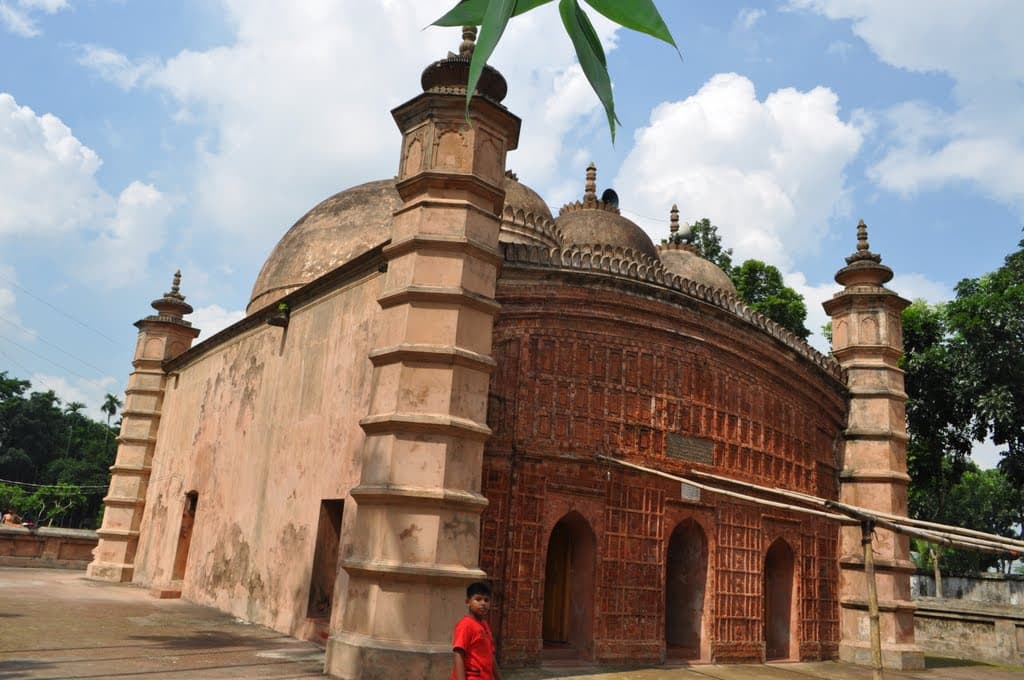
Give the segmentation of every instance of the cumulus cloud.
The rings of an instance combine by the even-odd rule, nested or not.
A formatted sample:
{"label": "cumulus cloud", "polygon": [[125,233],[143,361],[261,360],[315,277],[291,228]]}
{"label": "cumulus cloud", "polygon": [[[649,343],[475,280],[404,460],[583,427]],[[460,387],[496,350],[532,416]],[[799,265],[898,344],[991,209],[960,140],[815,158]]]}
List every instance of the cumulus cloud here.
{"label": "cumulus cloud", "polygon": [[1024,45],[1019,36],[1019,28],[1024,22],[1024,5],[1014,0],[994,0],[982,3],[945,3],[939,12],[929,0],[883,3],[860,0],[791,0],[790,6],[812,11],[834,20],[851,20],[853,33],[863,40],[883,62],[908,71],[943,74],[951,78],[953,107],[943,111],[912,101],[893,107],[882,118],[888,147],[883,157],[870,171],[870,177],[884,188],[904,194],[937,189],[951,183],[966,183],[1024,214],[1024,121],[1018,112],[1024,108]]}
{"label": "cumulus cloud", "polygon": [[[456,48],[461,37],[456,29],[423,28],[452,5],[447,1],[352,3],[316,0],[284,6],[271,0],[222,2],[226,25],[236,27],[230,42],[204,51],[187,50],[162,63],[147,63],[94,46],[81,62],[121,87],[145,86],[169,93],[178,107],[174,119],[197,128],[200,136],[195,186],[197,223],[231,235],[245,234],[247,243],[265,247],[310,206],[343,187],[396,173],[399,134],[387,112],[419,91],[417,74],[429,63]],[[599,106],[574,60],[574,52],[551,5],[513,19],[491,61],[510,81],[509,109],[524,116],[521,148],[509,160],[524,181],[541,188],[553,180],[565,135],[587,121]],[[614,47],[615,25],[595,15],[592,20],[607,50]],[[541,42],[545,45],[545,60],[532,56]]]}
{"label": "cumulus cloud", "polygon": [[[69,247],[84,250],[90,257],[75,258],[82,263],[81,272],[87,279],[103,281],[111,285],[125,285],[144,268],[148,256],[163,244],[163,225],[173,207],[155,186],[135,181],[131,183],[115,198],[101,188],[95,176],[102,162],[93,150],[83,144],[59,118],[51,114],[38,115],[28,107],[19,106],[11,94],[0,93],[0,156],[6,160],[0,166],[0,237],[62,238],[54,248]],[[105,261],[103,267],[91,266],[97,260]]]}
{"label": "cumulus cloud", "polygon": [[624,206],[636,214],[649,216],[666,215],[664,222],[640,220],[655,240],[666,236],[668,209],[677,202],[683,219],[689,222],[708,216],[739,259],[755,258],[770,262],[786,272],[796,256],[816,252],[830,217],[847,214],[847,185],[843,170],[861,148],[863,133],[854,123],[840,119],[837,95],[823,86],[804,92],[789,88],[770,93],[762,102],[757,98],[752,81],[733,73],[713,76],[697,93],[682,101],[661,103],[652,113],[649,124],[636,133],[635,144],[626,159],[614,184],[636,204]]}
{"label": "cumulus cloud", "polygon": [[97,183],[95,176],[101,162],[96,153],[81,143],[60,119],[50,114],[37,115],[29,107],[19,106],[11,94],[0,93],[0,156],[6,160],[0,166],[0,203],[5,207],[0,213],[0,237],[14,235],[56,235],[64,233],[110,208],[110,200]]}
{"label": "cumulus cloud", "polygon": [[946,284],[931,279],[921,273],[906,273],[904,274],[896,274],[886,287],[896,292],[902,297],[911,300],[923,299],[930,304],[936,304],[949,301],[954,298],[954,291]]}
{"label": "cumulus cloud", "polygon": [[173,203],[154,186],[133,180],[119,195],[114,212],[107,220],[98,236],[90,240],[87,247],[95,257],[85,259],[103,258],[104,267],[85,266],[80,268],[80,275],[88,280],[101,282],[109,286],[127,285],[146,274],[148,257],[163,246],[165,238],[165,224],[173,209]]}
{"label": "cumulus cloud", "polygon": [[35,37],[40,34],[36,19],[39,13],[54,14],[69,7],[67,0],[0,0],[0,24],[10,32],[25,38]]}
{"label": "cumulus cloud", "polygon": [[197,308],[188,318],[195,328],[201,329],[200,339],[206,339],[245,317],[244,310],[227,310],[217,304]]}

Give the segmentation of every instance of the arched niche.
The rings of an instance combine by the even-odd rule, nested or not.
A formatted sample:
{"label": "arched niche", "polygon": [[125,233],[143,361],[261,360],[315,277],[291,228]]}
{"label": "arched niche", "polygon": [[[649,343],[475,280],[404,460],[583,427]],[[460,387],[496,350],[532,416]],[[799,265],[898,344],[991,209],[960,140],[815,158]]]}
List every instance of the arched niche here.
{"label": "arched niche", "polygon": [[562,653],[569,657],[586,658],[590,656],[593,644],[594,595],[596,583],[597,544],[595,534],[586,519],[575,510],[565,515],[555,524],[549,537],[546,554],[542,632],[545,651],[550,655]]}
{"label": "arched niche", "polygon": [[709,649],[706,638],[706,626],[705,607],[708,569],[708,541],[704,530],[695,520],[689,519],[679,523],[671,535],[666,554],[665,609],[665,636],[667,656],[671,659],[697,660],[705,657]]}
{"label": "arched niche", "polygon": [[784,539],[780,538],[772,543],[765,556],[764,573],[764,621],[766,660],[781,660],[795,658],[797,650],[795,608],[796,603],[795,590],[795,558],[793,550]]}

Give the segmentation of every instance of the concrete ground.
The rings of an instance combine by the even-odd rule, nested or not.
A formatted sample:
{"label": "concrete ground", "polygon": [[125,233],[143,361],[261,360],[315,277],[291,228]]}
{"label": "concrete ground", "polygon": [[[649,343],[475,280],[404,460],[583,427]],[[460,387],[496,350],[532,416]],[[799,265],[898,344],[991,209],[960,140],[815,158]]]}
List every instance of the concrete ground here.
{"label": "concrete ground", "polygon": [[[259,626],[247,624],[222,613],[179,600],[158,600],[134,586],[93,582],[84,578],[83,572],[41,569],[0,568],[0,679],[140,678],[158,680],[234,678],[322,678],[323,650],[314,644],[300,641]],[[664,667],[644,669],[573,669],[543,668],[506,671],[504,680],[544,680],[549,678],[599,680],[871,680],[869,669],[834,663],[795,663],[752,666],[720,666]],[[884,673],[887,680],[1024,680],[1024,668],[1002,668],[931,658],[929,671]]]}

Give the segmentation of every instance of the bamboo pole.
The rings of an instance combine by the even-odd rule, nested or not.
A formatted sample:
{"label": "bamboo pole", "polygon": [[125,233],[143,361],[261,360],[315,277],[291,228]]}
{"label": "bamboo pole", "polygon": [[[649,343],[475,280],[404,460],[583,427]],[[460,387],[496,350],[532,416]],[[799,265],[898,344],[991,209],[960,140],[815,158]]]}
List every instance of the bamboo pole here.
{"label": "bamboo pole", "polygon": [[818,516],[848,524],[856,524],[856,521],[852,521],[842,514],[821,511],[789,504],[772,501],[718,488],[688,479],[617,459],[601,455],[595,455],[596,459],[606,462],[614,463],[624,467],[637,470],[692,486],[713,493],[736,498],[757,504]]}
{"label": "bamboo pole", "polygon": [[[1024,552],[1024,541],[996,535],[974,530],[896,515],[882,511],[857,508],[878,518],[897,522],[915,527],[963,537],[968,541],[977,539],[1002,546],[1003,551],[1011,553]],[[825,499],[795,491],[766,487],[701,471],[694,470],[687,473],[688,474],[731,484],[806,502],[821,507],[827,507]],[[969,550],[975,547],[962,546]]]}
{"label": "bamboo pole", "polygon": [[864,551],[865,576],[868,594],[868,603],[872,665],[872,680],[883,680],[881,641],[879,608],[873,556],[872,536],[874,523],[870,520],[866,520],[861,523],[862,535],[862,544]]}

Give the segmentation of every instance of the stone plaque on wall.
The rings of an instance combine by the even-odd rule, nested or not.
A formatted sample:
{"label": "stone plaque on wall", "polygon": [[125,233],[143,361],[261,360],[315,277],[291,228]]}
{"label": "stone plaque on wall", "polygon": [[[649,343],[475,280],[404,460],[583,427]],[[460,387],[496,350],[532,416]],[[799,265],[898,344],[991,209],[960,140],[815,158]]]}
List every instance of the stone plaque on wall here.
{"label": "stone plaque on wall", "polygon": [[666,455],[675,458],[692,462],[711,465],[713,461],[713,442],[708,439],[690,437],[668,432],[666,446]]}
{"label": "stone plaque on wall", "polygon": [[680,497],[682,500],[695,501],[701,501],[701,491],[698,487],[685,483],[681,483],[681,493]]}

